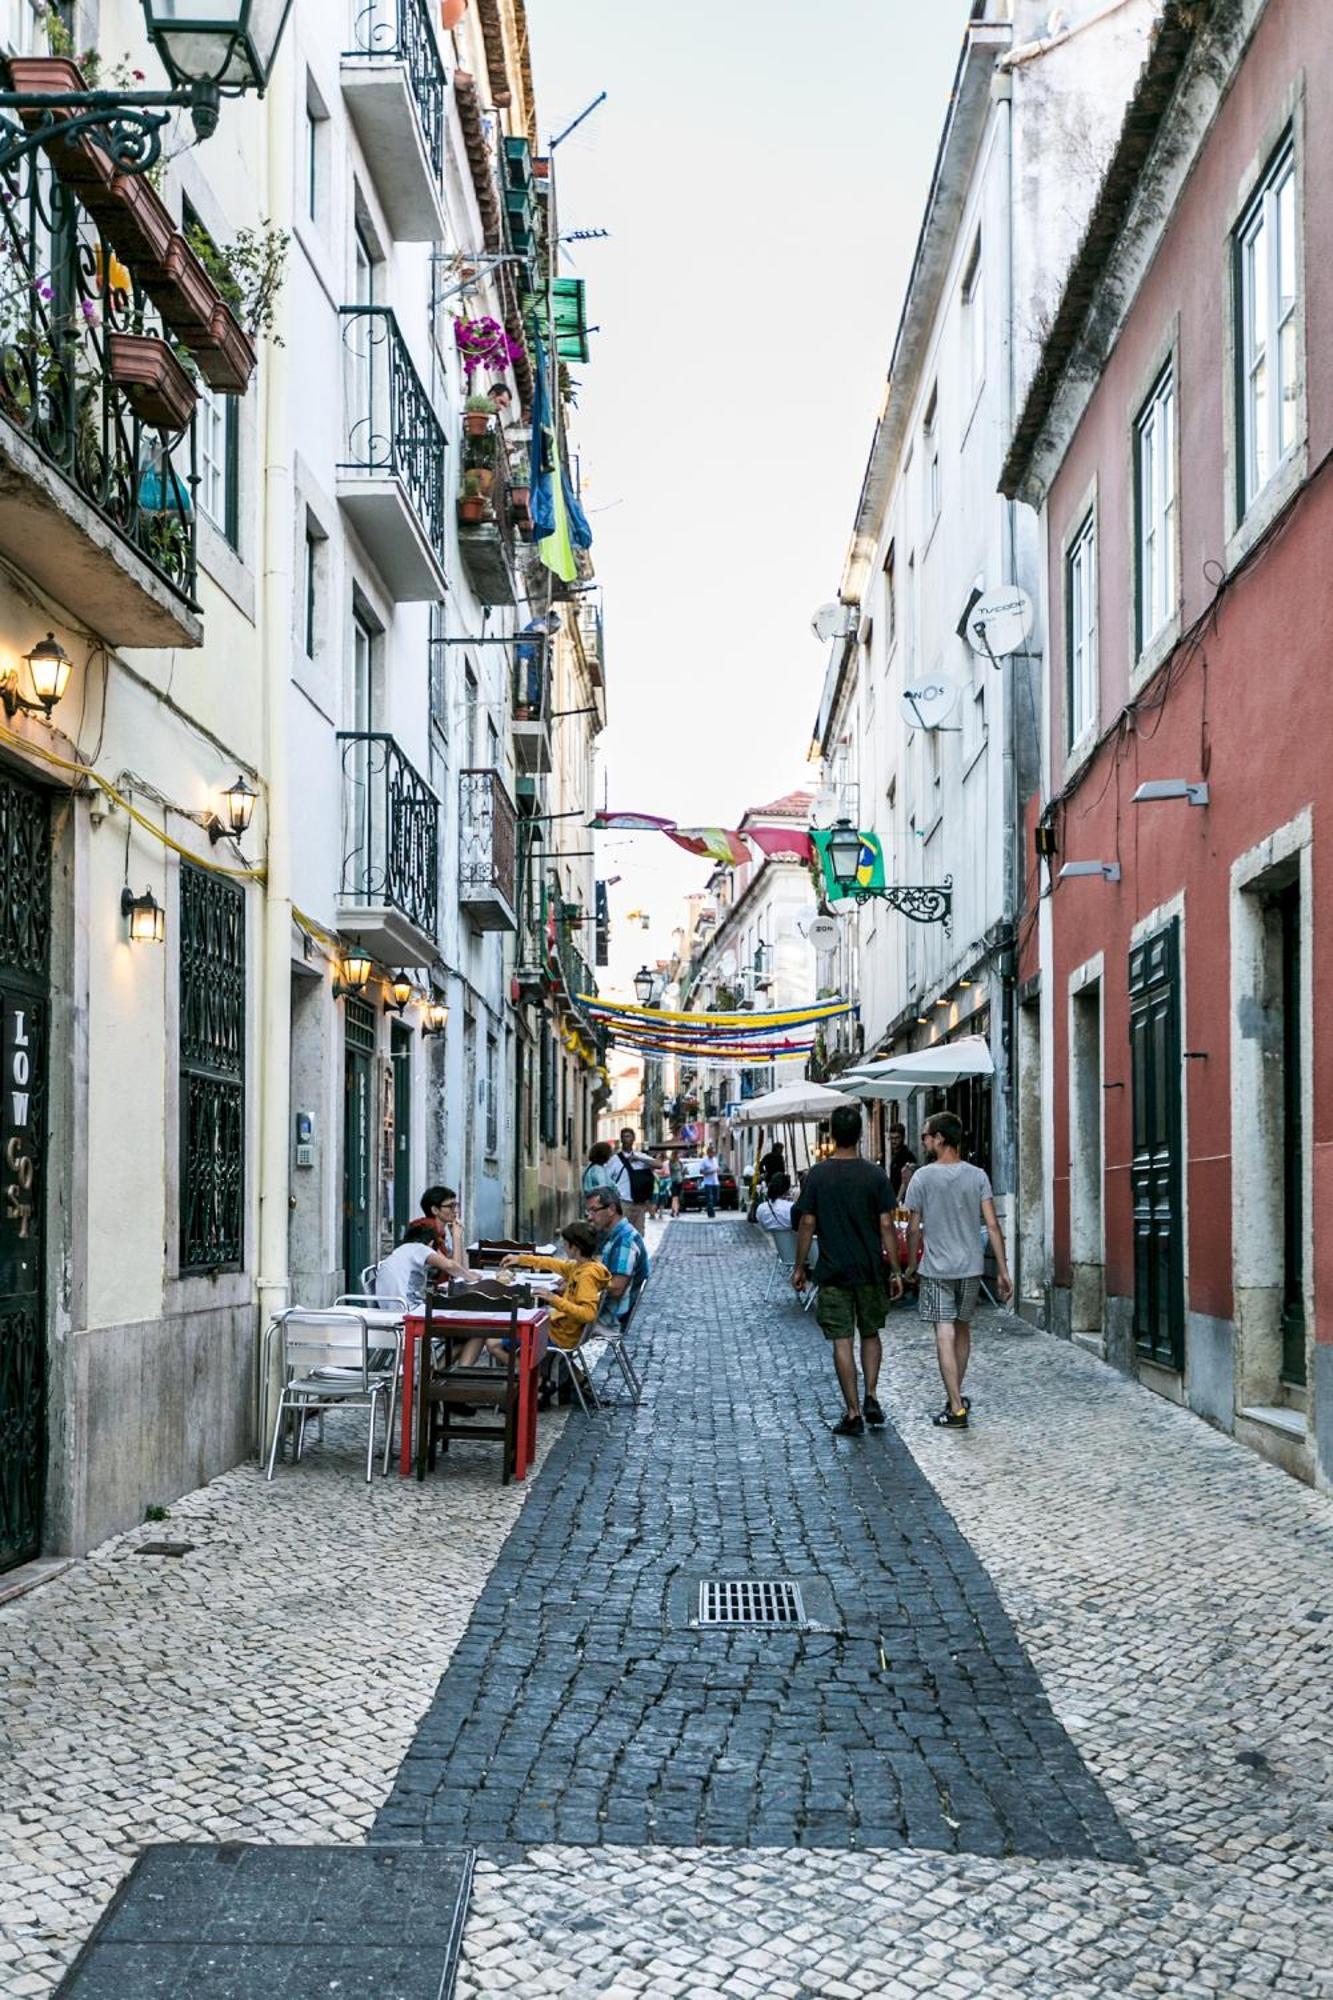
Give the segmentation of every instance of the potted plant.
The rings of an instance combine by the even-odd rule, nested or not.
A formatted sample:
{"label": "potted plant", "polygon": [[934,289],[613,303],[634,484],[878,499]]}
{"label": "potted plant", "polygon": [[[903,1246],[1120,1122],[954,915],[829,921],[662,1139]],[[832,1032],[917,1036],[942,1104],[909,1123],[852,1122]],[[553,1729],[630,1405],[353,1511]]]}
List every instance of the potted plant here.
{"label": "potted plant", "polygon": [[477,393],[467,397],[464,409],[464,427],[466,436],[474,438],[485,436],[489,430],[491,421],[495,414],[495,403],[489,395]]}
{"label": "potted plant", "polygon": [[490,513],[490,503],[481,490],[477,471],[473,469],[464,474],[458,505],[458,517],[461,525],[476,525],[485,521]]}
{"label": "potted plant", "polygon": [[185,429],[197,404],[195,386],[166,341],[155,335],[110,331],[106,337],[106,353],[109,378],[125,391],[126,398],[139,420],[152,428],[177,433]]}
{"label": "potted plant", "polygon": [[[10,89],[25,94],[60,94],[85,91],[95,86],[95,77],[91,78],[66,49],[45,55],[15,56],[8,58]],[[110,156],[83,133],[70,140],[52,138],[45,147],[62,178],[73,186],[107,186],[117,176]],[[20,113],[25,127],[32,128],[42,114],[30,110]],[[67,111],[56,114],[62,123],[74,114]]]}
{"label": "potted plant", "polygon": [[532,525],[530,472],[527,455],[519,452],[511,461],[509,497],[511,511],[517,525],[524,530],[530,530]]}

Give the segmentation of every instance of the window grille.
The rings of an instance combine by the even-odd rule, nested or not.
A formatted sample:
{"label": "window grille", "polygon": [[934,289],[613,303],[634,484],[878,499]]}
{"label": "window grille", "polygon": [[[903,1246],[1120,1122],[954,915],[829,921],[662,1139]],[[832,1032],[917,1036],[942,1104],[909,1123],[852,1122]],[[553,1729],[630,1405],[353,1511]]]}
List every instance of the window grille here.
{"label": "window grille", "polygon": [[183,862],[180,877],[180,1100],[181,1106],[179,1267],[182,1272],[241,1268],[244,1260],[245,1058],[246,1009],[245,896],[240,885]]}

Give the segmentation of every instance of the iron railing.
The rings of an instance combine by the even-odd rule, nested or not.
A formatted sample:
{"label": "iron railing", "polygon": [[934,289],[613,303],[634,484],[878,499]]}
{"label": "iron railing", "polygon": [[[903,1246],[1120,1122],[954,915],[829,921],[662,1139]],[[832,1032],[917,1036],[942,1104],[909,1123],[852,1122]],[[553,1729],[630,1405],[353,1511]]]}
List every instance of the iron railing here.
{"label": "iron railing", "polygon": [[107,337],[112,333],[167,336],[147,300],[70,187],[55,176],[43,155],[26,155],[0,175],[0,413],[187,605],[196,609],[195,424],[193,417],[178,434],[151,429],[135,414],[126,391],[110,378]]}
{"label": "iron railing", "polygon": [[371,305],[341,307],[344,345],[347,357],[346,453],[339,470],[373,476],[399,480],[433,549],[444,548],[446,435],[390,308]]}
{"label": "iron railing", "polygon": [[476,903],[498,894],[511,910],[515,907],[517,814],[498,771],[490,768],[473,768],[460,772],[460,899],[465,903]]}
{"label": "iron railing", "polygon": [[439,799],[390,735],[377,732],[339,732],[343,775],[343,852],[341,892],[344,899],[368,906],[392,906],[426,935],[437,937],[439,880]]}
{"label": "iron railing", "polygon": [[428,154],[437,181],[442,173],[444,150],[446,73],[437,45],[425,0],[363,0],[354,13],[353,48],[342,53],[344,62],[401,62],[406,70]]}

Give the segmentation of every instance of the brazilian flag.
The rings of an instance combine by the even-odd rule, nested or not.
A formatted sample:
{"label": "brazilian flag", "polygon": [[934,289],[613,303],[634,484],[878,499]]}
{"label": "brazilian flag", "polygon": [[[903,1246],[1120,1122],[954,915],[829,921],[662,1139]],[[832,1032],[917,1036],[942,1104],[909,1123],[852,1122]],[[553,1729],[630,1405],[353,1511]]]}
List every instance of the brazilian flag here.
{"label": "brazilian flag", "polygon": [[860,831],[861,848],[855,884],[843,887],[833,873],[829,853],[830,829],[812,828],[811,836],[820,865],[826,896],[830,902],[853,899],[888,887],[883,845],[880,836],[871,831]]}

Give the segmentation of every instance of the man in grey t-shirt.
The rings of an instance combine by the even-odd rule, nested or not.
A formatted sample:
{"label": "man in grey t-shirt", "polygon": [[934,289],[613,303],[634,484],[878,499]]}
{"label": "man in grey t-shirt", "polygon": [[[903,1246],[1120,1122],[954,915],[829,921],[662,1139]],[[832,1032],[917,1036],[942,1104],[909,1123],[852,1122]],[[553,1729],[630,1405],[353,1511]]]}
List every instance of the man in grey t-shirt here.
{"label": "man in grey t-shirt", "polygon": [[952,1113],[939,1113],[928,1119],[921,1135],[928,1162],[913,1173],[905,1199],[911,1215],[908,1256],[908,1271],[917,1268],[917,1253],[924,1228],[925,1248],[920,1267],[920,1317],[935,1326],[938,1365],[946,1392],[946,1407],[933,1420],[938,1428],[967,1428],[970,1402],[961,1389],[971,1352],[971,1322],[976,1309],[983,1269],[983,1233],[988,1236],[997,1264],[997,1286],[1000,1298],[1006,1302],[1013,1292],[989,1178],[982,1169],[961,1159],[963,1125]]}

